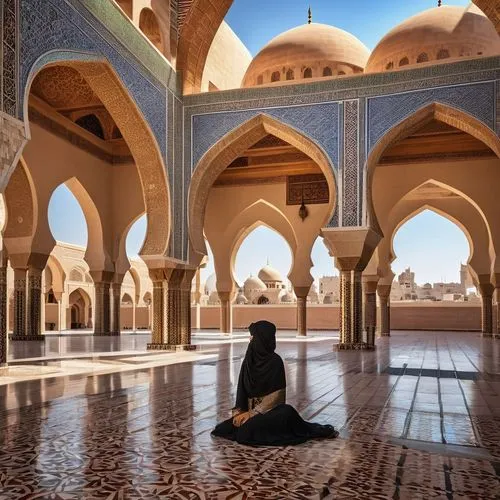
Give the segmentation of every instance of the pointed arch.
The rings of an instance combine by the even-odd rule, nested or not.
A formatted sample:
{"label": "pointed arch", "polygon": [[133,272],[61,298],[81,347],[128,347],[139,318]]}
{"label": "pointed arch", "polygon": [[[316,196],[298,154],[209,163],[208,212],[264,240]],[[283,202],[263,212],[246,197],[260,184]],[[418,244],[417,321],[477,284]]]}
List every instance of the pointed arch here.
{"label": "pointed arch", "polygon": [[86,222],[88,235],[87,242],[87,246],[85,254],[85,260],[91,269],[98,270],[106,269],[111,263],[111,257],[105,252],[103,229],[99,212],[91,197],[85,188],[76,177],[72,177],[64,183],[76,199],[82,209]]}
{"label": "pointed arch", "polygon": [[8,240],[11,238],[33,238],[36,231],[38,216],[38,206],[35,187],[30,173],[22,156],[6,187],[4,197],[5,201],[6,219],[3,230],[3,239]]}
{"label": "pointed arch", "polygon": [[397,257],[394,248],[394,240],[397,233],[406,223],[427,210],[433,212],[447,220],[459,228],[465,236],[469,245],[469,257],[468,262],[470,262],[474,252],[474,242],[468,227],[467,227],[460,221],[451,215],[446,211],[433,206],[433,204],[425,201],[419,208],[415,209],[398,222],[392,231],[390,243],[391,255],[391,262]]}
{"label": "pointed arch", "polygon": [[50,255],[47,262],[47,266],[50,270],[52,275],[52,289],[54,293],[60,293],[64,292],[64,288],[66,280],[66,274],[63,267],[58,259],[54,255]]}
{"label": "pointed arch", "polygon": [[[167,255],[171,226],[171,200],[166,168],[155,136],[142,112],[109,62],[89,53],[62,50],[46,53],[33,65],[25,88],[24,103],[24,116],[29,117],[28,104],[31,84],[38,73],[47,66],[66,66],[77,70],[83,77],[110,114],[120,131],[129,148],[138,170],[148,219],[148,229],[143,247],[141,251],[141,255],[162,256]],[[26,119],[26,136],[30,138],[29,119]]]}
{"label": "pointed arch", "polygon": [[289,247],[292,258],[290,272],[294,266],[294,258],[298,244],[296,235],[292,225],[288,220],[283,213],[271,204],[263,200],[260,200],[253,204],[238,215],[227,229],[225,234],[232,235],[229,246],[228,244],[231,275],[234,281],[234,270],[236,257],[243,242],[256,228],[263,226],[268,228],[276,233],[284,239]]}
{"label": "pointed arch", "polygon": [[375,170],[383,154],[389,147],[411,135],[419,129],[434,120],[442,122],[469,134],[484,143],[500,158],[500,140],[493,130],[483,123],[469,114],[450,106],[438,102],[434,102],[421,108],[391,128],[374,146],[368,156],[366,163],[367,192],[366,209],[367,222],[375,231],[380,231],[380,227],[374,207],[372,195],[373,181]]}
{"label": "pointed arch", "polygon": [[[386,235],[377,248],[373,271],[379,267],[383,274],[388,271],[387,267],[396,257],[394,246],[395,235],[404,224],[425,210],[429,210],[443,217],[461,229],[465,235],[469,245],[469,255],[468,264],[482,274],[488,274],[495,254],[492,242],[490,229],[481,212],[461,192],[454,190],[448,185],[429,179],[408,191],[392,208],[384,228]],[[458,196],[453,199],[444,198],[428,200],[424,199],[408,199],[408,195],[416,191],[421,187],[429,184],[433,184],[442,188],[447,189]]]}
{"label": "pointed arch", "polygon": [[190,184],[188,205],[189,209],[189,235],[192,248],[199,258],[207,253],[203,235],[203,228],[206,206],[210,190],[218,177],[230,163],[240,156],[244,151],[269,134],[283,140],[309,156],[318,166],[326,178],[329,188],[329,201],[330,209],[321,225],[325,225],[332,217],[336,204],[336,181],[333,167],[326,153],[312,140],[290,126],[261,113],[229,132],[214,145],[201,159],[195,169]]}

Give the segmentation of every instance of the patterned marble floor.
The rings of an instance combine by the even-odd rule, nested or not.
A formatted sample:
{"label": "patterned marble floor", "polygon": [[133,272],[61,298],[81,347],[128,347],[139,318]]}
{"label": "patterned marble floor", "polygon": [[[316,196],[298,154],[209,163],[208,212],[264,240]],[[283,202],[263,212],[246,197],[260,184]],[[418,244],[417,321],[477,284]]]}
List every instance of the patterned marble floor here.
{"label": "patterned marble floor", "polygon": [[[274,448],[249,448],[210,437],[210,431],[217,421],[226,418],[232,405],[239,367],[246,343],[240,342],[219,344],[216,358],[91,377],[80,376],[51,378],[0,386],[0,499],[125,499],[146,498],[185,499],[398,499],[500,499],[500,342],[480,338],[478,334],[405,332],[379,341],[377,352],[333,352],[331,339],[312,342],[280,342],[277,349],[287,362],[288,402],[296,406],[306,419],[333,424],[342,431],[337,440],[310,442],[296,447]],[[214,345],[199,347],[202,352]]]}

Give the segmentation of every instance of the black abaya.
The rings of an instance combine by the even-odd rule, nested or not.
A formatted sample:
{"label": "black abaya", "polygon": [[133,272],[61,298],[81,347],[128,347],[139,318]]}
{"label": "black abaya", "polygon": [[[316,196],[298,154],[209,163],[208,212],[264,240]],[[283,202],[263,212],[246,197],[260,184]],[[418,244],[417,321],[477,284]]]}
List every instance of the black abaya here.
{"label": "black abaya", "polygon": [[276,343],[275,335],[276,331],[275,325],[266,321],[260,321],[249,326],[252,337],[241,368],[238,383],[236,405],[233,411],[237,414],[249,411],[251,417],[240,427],[235,426],[231,418],[217,425],[211,434],[248,445],[281,446],[299,444],[311,439],[320,438],[332,438],[338,435],[333,426],[307,422],[303,420],[293,407],[285,403],[285,394],[286,382],[284,366],[281,357],[275,353]]}

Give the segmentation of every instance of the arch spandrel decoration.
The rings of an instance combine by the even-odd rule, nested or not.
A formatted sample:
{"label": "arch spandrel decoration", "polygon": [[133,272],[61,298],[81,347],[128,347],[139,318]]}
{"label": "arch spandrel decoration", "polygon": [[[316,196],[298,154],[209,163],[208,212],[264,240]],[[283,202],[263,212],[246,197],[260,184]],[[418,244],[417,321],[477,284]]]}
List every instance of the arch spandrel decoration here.
{"label": "arch spandrel decoration", "polygon": [[[116,43],[109,43],[114,39],[103,24],[90,16],[80,0],[25,0],[20,9],[21,25],[20,32],[22,52],[20,58],[20,101],[19,112],[23,118],[27,107],[26,99],[29,94],[25,91],[30,84],[33,76],[45,65],[51,62],[63,60],[96,61],[107,61],[137,104],[155,136],[163,156],[166,157],[166,125],[167,91],[165,84],[154,76],[123,46],[116,48]],[[87,33],[98,31],[99,35],[90,38]],[[152,52],[157,52],[151,47]]]}
{"label": "arch spandrel decoration", "polygon": [[[40,59],[35,66],[38,71],[50,64],[55,65],[67,66],[76,70],[83,76],[95,94],[104,105],[119,128],[129,148],[137,166],[143,190],[144,200],[148,217],[148,228],[145,241],[141,251],[141,255],[166,255],[171,231],[170,189],[167,178],[167,174],[161,152],[149,126],[138,107],[130,96],[120,80],[108,63],[92,57],[92,61],[85,61],[82,54],[59,52],[48,58],[53,62],[45,64],[46,58]],[[30,86],[25,88],[25,100],[26,114]],[[30,84],[36,75],[35,71],[30,76]],[[27,134],[29,137],[29,121],[27,121]]]}
{"label": "arch spandrel decoration", "polygon": [[500,158],[500,140],[494,131],[484,123],[472,116],[460,110],[441,103],[431,103],[400,122],[386,133],[375,145],[370,152],[366,162],[366,193],[367,199],[366,212],[368,225],[380,231],[379,225],[373,203],[372,192],[374,174],[379,161],[386,149],[409,136],[426,124],[436,120],[456,128],[471,135],[485,144]]}
{"label": "arch spandrel decoration", "polygon": [[495,81],[436,88],[369,98],[367,101],[368,111],[368,152],[372,149],[387,131],[410,116],[421,108],[436,102],[462,111],[482,122],[493,131],[496,126],[495,106],[496,100]]}
{"label": "arch spandrel decoration", "polygon": [[312,140],[295,129],[269,116],[260,114],[252,118],[229,133],[206,153],[195,168],[191,181],[188,202],[189,235],[191,246],[198,258],[206,254],[206,249],[203,229],[206,206],[210,190],[218,177],[225,169],[225,168],[248,148],[269,134],[277,137],[287,142],[309,156],[320,168],[327,179],[329,190],[330,210],[323,225],[327,224],[334,214],[337,200],[336,174],[330,159],[325,152]]}
{"label": "arch spandrel decoration", "polygon": [[274,119],[294,128],[300,133],[314,141],[327,153],[335,169],[339,163],[339,106],[337,102],[329,103],[273,108],[261,108],[243,111],[193,115],[192,122],[192,168],[196,165],[208,150],[228,133],[256,116],[264,115]]}

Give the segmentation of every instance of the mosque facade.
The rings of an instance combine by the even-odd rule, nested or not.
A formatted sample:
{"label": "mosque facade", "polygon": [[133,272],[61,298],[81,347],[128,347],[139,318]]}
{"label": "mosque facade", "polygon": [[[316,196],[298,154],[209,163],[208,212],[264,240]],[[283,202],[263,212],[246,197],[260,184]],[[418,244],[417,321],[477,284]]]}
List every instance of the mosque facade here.
{"label": "mosque facade", "polygon": [[466,7],[432,6],[390,30],[371,53],[357,38],[341,29],[311,21],[273,38],[254,58],[223,19],[232,2],[228,0],[193,0],[154,2],[147,0],[4,0],[1,6],[2,32],[0,186],[6,207],[0,275],[0,362],[5,359],[7,336],[7,270],[10,265],[13,287],[12,340],[39,340],[42,335],[42,276],[58,246],[49,229],[47,209],[52,192],[63,183],[74,193],[86,217],[89,237],[83,258],[94,287],[91,324],[96,335],[119,335],[126,275],[135,266],[126,255],[125,240],[131,225],[145,213],[149,224],[140,256],[152,282],[151,349],[191,348],[191,289],[207,259],[207,240],[213,252],[216,275],[214,290],[220,307],[220,330],[230,334],[234,300],[280,301],[289,291],[279,280],[251,279],[240,293],[233,273],[235,256],[244,238],[260,224],[279,232],[290,246],[293,263],[288,277],[296,298],[297,333],[307,334],[307,308],[313,283],[311,247],[321,236],[339,271],[340,349],[373,349],[375,332],[390,334],[390,294],[394,279],[392,237],[402,223],[428,208],[456,223],[466,233],[471,250],[467,266],[482,299],[482,333],[490,337],[499,331],[493,323],[494,295],[500,288],[500,231],[495,184],[500,182],[499,97],[500,39],[497,32],[499,7],[493,0],[477,0]]}

